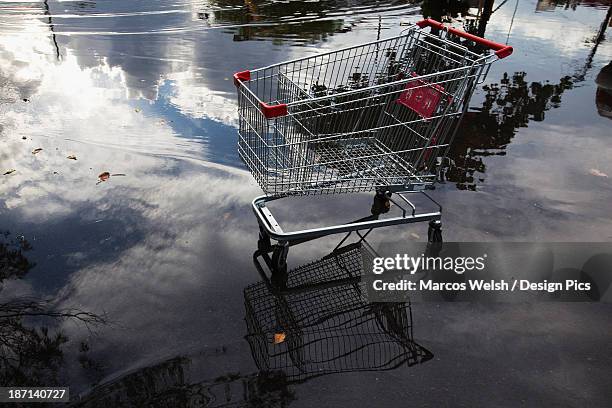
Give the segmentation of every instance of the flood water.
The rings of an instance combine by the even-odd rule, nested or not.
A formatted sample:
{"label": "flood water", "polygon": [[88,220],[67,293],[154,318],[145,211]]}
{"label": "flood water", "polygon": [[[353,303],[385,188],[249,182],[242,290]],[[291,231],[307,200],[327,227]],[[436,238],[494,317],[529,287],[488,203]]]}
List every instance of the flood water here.
{"label": "flood water", "polygon": [[[360,362],[360,370],[338,369],[327,372],[303,372],[295,378],[266,376],[256,367],[254,347],[247,341],[250,301],[243,289],[261,280],[251,257],[257,246],[258,228],[249,203],[262,192],[237,156],[237,105],[232,73],[395,35],[423,17],[452,20],[453,25],[514,46],[514,54],[493,64],[487,78],[474,95],[450,152],[455,165],[432,194],[443,206],[444,239],[450,241],[610,241],[612,237],[612,27],[609,1],[576,1],[494,0],[492,7],[479,9],[477,1],[194,1],[1,1],[0,6],[0,263],[0,299],[46,299],[55,309],[85,311],[104,317],[104,324],[82,325],[72,319],[20,319],[13,326],[0,324],[3,334],[50,326],[48,337],[38,332],[18,365],[3,360],[0,380],[21,385],[69,385],[72,398],[82,395],[82,406],[112,406],[120,400],[151,406],[609,406],[612,354],[609,344],[612,310],[606,303],[475,304],[433,303],[412,304],[415,341],[434,355],[422,364],[378,367]],[[282,210],[287,222],[298,226],[327,224],[369,214],[369,195],[349,200],[338,196],[301,211],[298,203]],[[375,231],[367,239],[377,249],[402,241],[427,241],[426,225],[414,225]],[[303,244],[291,251],[289,268],[319,260],[335,248],[338,236]],[[168,389],[193,399],[168,405],[154,405]],[[102,172],[111,174],[107,181],[98,182]]]}

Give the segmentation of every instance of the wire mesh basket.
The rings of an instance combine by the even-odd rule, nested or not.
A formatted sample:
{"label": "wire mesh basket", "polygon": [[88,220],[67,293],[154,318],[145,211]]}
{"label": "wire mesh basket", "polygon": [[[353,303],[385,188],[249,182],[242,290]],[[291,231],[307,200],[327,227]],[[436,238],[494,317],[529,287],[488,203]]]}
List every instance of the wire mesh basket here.
{"label": "wire mesh basket", "polygon": [[[239,155],[267,195],[277,195],[358,192],[384,188],[407,188],[426,185],[435,181],[435,165],[437,158],[445,155],[466,105],[476,85],[486,74],[490,63],[511,53],[512,49],[454,29],[444,29],[442,37],[419,30],[420,26],[440,24],[432,20],[425,20],[417,26],[412,26],[399,36],[235,74],[239,106]],[[456,40],[460,37],[497,50],[495,55],[486,50],[476,52]]]}
{"label": "wire mesh basket", "polygon": [[[430,359],[431,353],[413,341],[411,307],[405,303],[368,303],[364,296],[364,288],[361,283],[348,283],[301,292],[281,295],[275,294],[266,283],[260,282],[246,288],[244,292],[248,333],[247,338],[258,369],[265,371],[283,370],[291,381],[301,381],[320,375],[352,371],[389,370],[404,364],[411,365]],[[334,253],[320,260],[295,269],[288,273],[287,284],[292,287],[300,287],[361,276],[372,255],[363,245],[356,245]]]}

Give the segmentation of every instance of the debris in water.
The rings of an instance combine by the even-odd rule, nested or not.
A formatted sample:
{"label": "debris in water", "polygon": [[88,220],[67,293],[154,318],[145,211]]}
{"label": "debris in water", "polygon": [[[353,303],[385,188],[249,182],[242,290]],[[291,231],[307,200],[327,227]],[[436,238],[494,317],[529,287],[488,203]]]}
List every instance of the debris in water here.
{"label": "debris in water", "polygon": [[33,150],[32,153],[32,154],[36,154],[42,151],[44,149],[40,148],[37,148]]}
{"label": "debris in water", "polygon": [[126,176],[126,174],[122,173],[114,173],[112,174],[106,171],[106,172],[99,174],[98,179],[99,179],[97,183],[95,184],[99,184],[106,181],[112,176]]}
{"label": "debris in water", "polygon": [[286,334],[284,333],[275,333],[274,336],[274,344],[279,344],[285,341],[286,337]]}
{"label": "debris in water", "polygon": [[410,236],[413,238],[418,240],[419,238],[420,240],[420,236],[417,234],[413,232],[412,233],[411,231]]}
{"label": "debris in water", "polygon": [[590,170],[590,174],[594,176],[600,177],[604,177],[607,178],[608,176],[607,174],[598,169],[593,168],[593,169]]}
{"label": "debris in water", "polygon": [[104,172],[100,174],[99,174],[98,178],[99,180],[97,184],[107,181],[110,177],[110,173],[108,172]]}
{"label": "debris in water", "polygon": [[67,158],[73,160],[77,160],[77,157],[74,155],[70,155],[68,156],[67,157]]}
{"label": "debris in water", "polygon": [[142,110],[140,108],[136,108],[133,110],[137,113],[138,113]]}
{"label": "debris in water", "polygon": [[26,140],[28,138],[26,136],[22,136],[22,140]]}
{"label": "debris in water", "polygon": [[7,170],[4,174],[3,172],[3,175],[9,175],[15,172],[17,170],[13,169],[11,169]]}

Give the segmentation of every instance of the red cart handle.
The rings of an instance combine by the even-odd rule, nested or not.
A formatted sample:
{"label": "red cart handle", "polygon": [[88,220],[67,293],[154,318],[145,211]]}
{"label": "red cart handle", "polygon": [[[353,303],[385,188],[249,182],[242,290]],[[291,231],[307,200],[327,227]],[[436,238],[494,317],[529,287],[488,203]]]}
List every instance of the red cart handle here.
{"label": "red cart handle", "polygon": [[513,47],[491,41],[457,29],[446,26],[436,20],[430,19],[425,19],[416,23],[419,28],[423,28],[428,26],[443,30],[463,38],[470,40],[494,50],[497,57],[501,59],[511,55],[513,51]]}

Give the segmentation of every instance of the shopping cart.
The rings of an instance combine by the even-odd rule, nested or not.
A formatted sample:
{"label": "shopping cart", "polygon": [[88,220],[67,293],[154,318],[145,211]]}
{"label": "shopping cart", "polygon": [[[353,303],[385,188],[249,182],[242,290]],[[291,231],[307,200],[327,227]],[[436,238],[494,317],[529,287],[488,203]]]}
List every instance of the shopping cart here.
{"label": "shopping cart", "polygon": [[[239,106],[239,155],[266,194],[253,200],[253,208],[260,226],[260,248],[270,249],[276,267],[284,268],[289,245],[331,234],[372,229],[389,225],[429,221],[428,241],[441,241],[441,207],[425,192],[440,177],[446,153],[476,85],[484,80],[491,63],[512,54],[512,47],[496,43],[444,25],[430,18],[408,28],[399,36],[234,74]],[[376,191],[371,217],[351,223],[295,232],[284,232],[265,203],[287,196]],[[410,194],[421,194],[438,206],[435,211],[418,213]],[[388,212],[391,201],[403,210],[400,216],[381,219],[380,215]],[[437,34],[421,31],[425,27],[435,28]],[[271,247],[270,239],[279,243]]]}

